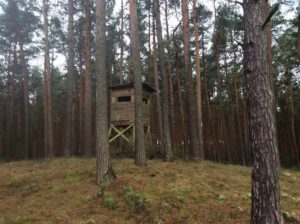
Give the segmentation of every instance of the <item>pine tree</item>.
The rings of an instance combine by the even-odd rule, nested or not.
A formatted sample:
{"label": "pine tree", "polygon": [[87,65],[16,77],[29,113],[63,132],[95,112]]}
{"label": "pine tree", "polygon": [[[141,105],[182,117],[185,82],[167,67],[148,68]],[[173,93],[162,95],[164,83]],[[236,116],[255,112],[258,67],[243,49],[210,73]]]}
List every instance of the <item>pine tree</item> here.
{"label": "pine tree", "polygon": [[264,50],[267,46],[267,31],[260,21],[265,21],[264,0],[256,1],[244,0],[243,4],[244,8],[245,34],[245,51],[244,70],[246,77],[248,97],[249,121],[250,150],[253,154],[252,187],[252,208],[251,223],[280,224],[282,223],[280,200],[279,171],[279,166],[278,145],[277,141],[275,117],[273,103],[274,94],[272,90],[270,79],[270,72],[268,64],[268,52]]}
{"label": "pine tree", "polygon": [[113,170],[111,166],[109,147],[108,136],[108,114],[107,107],[108,109],[107,88],[106,63],[106,54],[103,52],[106,52],[106,12],[105,14],[106,0],[97,0],[96,3],[96,142],[97,172],[97,185],[108,185],[112,183],[116,177]]}
{"label": "pine tree", "polygon": [[140,55],[140,44],[138,30],[137,11],[136,0],[129,0],[130,7],[129,5],[130,11],[130,35],[132,54],[133,75],[134,77],[134,92],[135,114],[135,149],[136,153],[135,164],[138,165],[146,165],[147,162],[146,155],[144,137],[144,127],[142,119],[142,76],[142,63]]}
{"label": "pine tree", "polygon": [[164,50],[164,45],[162,35],[162,31],[161,20],[160,15],[159,4],[158,0],[154,0],[154,5],[153,9],[154,15],[153,15],[156,20],[156,24],[157,36],[158,43],[159,59],[160,71],[162,79],[162,110],[163,132],[163,143],[164,147],[165,159],[167,161],[171,161],[174,159],[173,156],[170,133],[169,112],[168,86],[168,82],[166,70],[166,60]]}

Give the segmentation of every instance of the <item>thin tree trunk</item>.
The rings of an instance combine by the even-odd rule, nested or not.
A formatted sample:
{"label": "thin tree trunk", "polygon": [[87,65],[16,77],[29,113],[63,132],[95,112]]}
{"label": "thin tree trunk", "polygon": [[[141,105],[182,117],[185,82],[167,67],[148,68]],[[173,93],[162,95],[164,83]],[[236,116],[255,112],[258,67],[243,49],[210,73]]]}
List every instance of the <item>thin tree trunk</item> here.
{"label": "thin tree trunk", "polygon": [[190,49],[190,37],[189,16],[188,1],[186,0],[181,0],[182,15],[183,29],[184,51],[185,70],[186,78],[186,87],[187,95],[186,93],[188,107],[189,123],[189,131],[190,151],[191,153],[194,158],[197,159],[199,158],[199,153],[197,129],[197,122],[196,103],[193,84],[191,64]]}
{"label": "thin tree trunk", "polygon": [[[4,154],[5,159],[9,159],[10,153],[9,153],[11,145],[10,143],[11,133],[13,118],[13,111],[15,90],[14,83],[15,76],[12,68],[12,64],[15,64],[15,59],[16,61],[15,54],[15,49],[13,53],[12,51],[12,47],[10,42],[10,44],[8,58],[7,77],[7,86],[8,84],[7,93],[7,104],[6,108],[7,112],[6,117],[6,145],[5,156]],[[13,61],[12,63],[11,57],[13,57]]]}
{"label": "thin tree trunk", "polygon": [[121,47],[121,51],[120,66],[120,83],[123,84],[124,80],[124,2],[125,1],[121,0],[121,39],[120,43]]}
{"label": "thin tree trunk", "polygon": [[84,106],[85,98],[85,78],[83,68],[84,61],[83,59],[85,55],[85,52],[83,35],[81,35],[79,41],[80,41],[79,54],[79,68],[80,84],[80,88],[78,93],[79,101],[79,137],[78,135],[79,141],[79,155],[85,154],[85,133],[84,129],[85,127],[84,125],[85,121],[84,123],[85,104]]}
{"label": "thin tree trunk", "polygon": [[[300,60],[300,14],[299,12],[298,19],[298,32],[297,43],[298,57]],[[300,1],[299,3],[299,9],[300,7]]]}
{"label": "thin tree trunk", "polygon": [[159,59],[160,71],[162,79],[162,104],[163,104],[162,108],[163,130],[163,139],[165,156],[165,160],[167,161],[171,161],[174,159],[173,154],[171,142],[170,132],[169,113],[168,87],[168,80],[165,66],[166,62],[164,50],[164,45],[162,35],[161,17],[160,16],[159,4],[158,0],[154,0],[154,7],[153,11],[154,11],[153,15],[156,20],[156,25],[157,35],[158,45]]}
{"label": "thin tree trunk", "polygon": [[214,124],[213,124],[211,108],[210,100],[208,88],[208,82],[206,70],[206,63],[205,56],[206,58],[205,52],[204,37],[204,33],[202,30],[201,34],[202,38],[201,37],[202,51],[202,56],[203,68],[204,86],[207,110],[208,117],[209,131],[210,129],[209,133],[211,142],[207,143],[211,145],[213,153],[214,156],[216,152],[216,150],[215,144],[217,144],[215,134]]}
{"label": "thin tree trunk", "polygon": [[152,19],[151,14],[151,8],[149,9],[148,22],[148,50],[149,48],[148,55],[148,78],[145,80],[149,82],[147,83],[153,84],[151,74],[151,67],[152,59],[151,61],[152,56],[151,45],[151,17]]}
{"label": "thin tree trunk", "polygon": [[11,71],[11,75],[9,75],[10,84],[8,92],[9,92],[9,97],[7,109],[7,147],[6,151],[8,159],[12,159],[14,157],[14,153],[16,150],[16,143],[14,140],[14,135],[16,134],[15,125],[16,124],[15,119],[15,114],[16,116],[15,110],[15,106],[16,86],[16,71],[18,62],[16,49],[17,47],[15,44],[13,51],[13,65]]}
{"label": "thin tree trunk", "polygon": [[3,124],[3,107],[2,103],[3,101],[2,96],[2,92],[0,92],[0,160],[2,160],[3,156],[3,147],[4,143],[3,136],[4,129]]}
{"label": "thin tree trunk", "polygon": [[[171,51],[171,44],[169,30],[168,10],[168,0],[165,0],[165,9],[166,37],[166,45],[168,54],[167,65],[167,73],[169,96],[170,108],[169,106],[170,114],[170,126],[171,130],[174,130],[175,128],[175,123],[174,104],[173,84],[172,73],[172,67],[171,62],[172,58]],[[171,142],[174,149],[175,133],[175,132],[170,132],[171,138]]]}
{"label": "thin tree trunk", "polygon": [[44,72],[44,123],[44,127],[45,149],[45,156],[52,157],[54,156],[53,137],[53,128],[52,107],[51,86],[50,64],[49,49],[48,27],[48,0],[43,0],[44,18],[44,24],[45,46],[45,50],[44,67],[45,65]]}
{"label": "thin tree trunk", "polygon": [[68,0],[68,68],[67,79],[68,83],[67,90],[67,104],[66,123],[65,142],[64,151],[64,155],[67,156],[71,156],[74,149],[74,131],[75,133],[74,126],[75,122],[73,110],[74,110],[74,100],[75,78],[75,69],[74,65],[75,49],[74,23],[74,21],[73,17],[74,11],[73,0]]}
{"label": "thin tree trunk", "polygon": [[202,100],[201,81],[200,58],[199,34],[199,28],[196,19],[197,14],[196,11],[196,0],[193,0],[193,22],[195,38],[195,49],[196,53],[195,53],[196,73],[196,77],[197,83],[196,87],[197,101],[197,116],[198,136],[199,144],[200,158],[202,159],[204,158],[203,143],[203,131],[202,112]]}
{"label": "thin tree trunk", "polygon": [[217,143],[218,147],[217,148],[217,159],[219,162],[223,159],[221,153],[223,148],[224,142],[225,144],[224,150],[227,151],[226,145],[226,141],[224,137],[225,133],[224,120],[223,99],[222,94],[223,90],[222,85],[223,83],[221,75],[220,62],[220,47],[223,30],[223,29],[220,25],[219,18],[217,15],[217,11],[215,6],[215,17],[214,34],[214,38],[213,43],[214,41],[216,69],[217,77],[217,128],[218,132]]}
{"label": "thin tree trunk", "polygon": [[136,0],[129,0],[130,6],[129,5],[130,10],[130,34],[132,53],[132,59],[131,57],[133,67],[134,89],[135,114],[135,149],[136,153],[135,164],[138,165],[146,165],[147,162],[146,155],[144,137],[144,127],[142,115],[142,108],[143,104],[142,99],[142,91],[143,93],[142,86],[142,63],[140,55],[140,47],[138,29],[137,15],[137,11]]}
{"label": "thin tree trunk", "polygon": [[[224,116],[224,109],[223,112],[223,121],[222,119],[224,129],[225,143],[225,149],[227,153],[227,158],[222,161],[227,161],[230,163],[232,163],[231,151],[234,146],[232,147],[227,147],[228,139],[228,132],[230,133],[230,124],[232,124],[234,120],[233,103],[231,99],[230,88],[230,83],[228,75],[228,70],[227,55],[228,54],[224,53],[224,69],[225,75],[224,79],[228,82],[224,83],[226,84],[226,89],[228,97],[228,103],[230,106],[228,111],[229,111],[228,119],[229,127],[226,127],[226,124]],[[235,143],[236,145],[236,138],[233,139]],[[230,117],[232,120],[232,122],[230,122]],[[235,136],[235,134],[232,135]]]}
{"label": "thin tree trunk", "polygon": [[230,34],[231,36],[231,46],[233,53],[234,56],[233,61],[234,89],[234,100],[235,116],[235,120],[236,126],[235,130],[237,134],[238,138],[238,144],[241,150],[242,162],[243,165],[246,165],[245,156],[245,151],[242,138],[241,124],[241,120],[239,110],[239,100],[238,89],[239,89],[237,77],[237,58],[236,45],[235,47],[233,43],[234,39],[232,31]]}
{"label": "thin tree trunk", "polygon": [[[252,156],[250,155],[249,142],[249,133],[248,128],[249,130],[249,125],[248,112],[247,114],[248,108],[247,103],[248,101],[246,95],[246,91],[244,87],[244,91],[243,108],[243,121],[244,137],[245,153],[246,159],[245,159],[248,164],[252,163]],[[246,86],[246,84],[243,85]]]}
{"label": "thin tree trunk", "polygon": [[179,56],[179,52],[180,50],[178,45],[176,41],[175,33],[174,32],[176,31],[173,31],[173,40],[175,48],[176,53],[175,54],[175,71],[177,87],[178,95],[179,113],[180,123],[180,127],[182,134],[181,138],[182,137],[181,141],[183,142],[183,149],[185,153],[186,158],[189,158],[186,156],[188,156],[186,152],[186,146],[188,143],[188,139],[186,131],[187,130],[185,122],[185,118],[183,100],[182,91],[180,75],[179,60],[180,62]]}
{"label": "thin tree trunk", "polygon": [[96,0],[96,145],[97,167],[97,185],[108,185],[112,183],[116,177],[113,170],[111,166],[111,162],[109,149],[108,134],[108,117],[107,104],[108,106],[107,97],[107,86],[106,63],[106,54],[103,52],[106,52],[106,12],[105,8],[106,4],[105,0]]}
{"label": "thin tree trunk", "polygon": [[22,122],[25,122],[22,124],[23,130],[23,135],[22,133],[23,139],[23,143],[22,150],[24,147],[24,151],[22,153],[22,157],[26,158],[27,160],[29,157],[29,117],[28,102],[29,98],[28,81],[28,75],[26,61],[25,59],[23,37],[22,37],[20,25],[18,19],[19,18],[17,5],[15,1],[12,1],[13,7],[14,26],[15,30],[16,40],[16,44],[19,43],[19,52],[21,68],[21,78],[23,94],[23,103],[24,111],[22,111]]}
{"label": "thin tree trunk", "polygon": [[92,93],[91,72],[91,28],[90,30],[91,16],[91,4],[90,0],[85,0],[85,69],[86,67],[85,74],[85,81],[84,102],[84,141],[85,143],[84,152],[86,156],[91,156],[92,154]]}
{"label": "thin tree trunk", "polygon": [[158,73],[157,59],[156,40],[156,36],[155,19],[153,15],[153,25],[152,23],[153,29],[153,36],[152,34],[153,42],[153,60],[154,74],[155,86],[156,90],[155,94],[156,98],[156,104],[157,120],[158,134],[159,134],[158,138],[158,142],[159,148],[160,153],[164,153],[164,148],[162,143],[163,135],[162,113],[161,104],[160,93],[160,89]]}
{"label": "thin tree trunk", "polygon": [[251,223],[255,224],[259,223],[268,224],[279,224],[283,223],[281,214],[280,199],[279,172],[280,167],[279,163],[278,146],[276,135],[276,124],[273,105],[274,94],[269,79],[270,73],[268,63],[268,52],[264,50],[267,46],[267,30],[262,28],[261,22],[265,20],[264,4],[263,0],[258,1],[244,0],[245,32],[245,52],[244,68],[247,86],[249,108],[249,127],[250,135],[249,144],[250,150],[253,154],[252,185],[252,208]]}
{"label": "thin tree trunk", "polygon": [[292,74],[288,74],[289,71],[286,71],[287,80],[288,86],[288,98],[287,103],[289,107],[289,116],[291,132],[292,136],[293,148],[295,153],[295,157],[297,165],[300,164],[299,157],[299,150],[297,142],[297,139],[295,131],[295,115],[294,104],[293,89],[293,85]]}
{"label": "thin tree trunk", "polygon": [[29,149],[29,109],[28,105],[29,97],[28,76],[27,67],[24,53],[23,42],[21,37],[19,35],[20,59],[22,68],[21,69],[22,83],[23,89],[23,93],[24,113],[24,133],[23,131],[24,142],[23,144],[24,150],[23,154],[25,159],[29,159],[30,154]]}

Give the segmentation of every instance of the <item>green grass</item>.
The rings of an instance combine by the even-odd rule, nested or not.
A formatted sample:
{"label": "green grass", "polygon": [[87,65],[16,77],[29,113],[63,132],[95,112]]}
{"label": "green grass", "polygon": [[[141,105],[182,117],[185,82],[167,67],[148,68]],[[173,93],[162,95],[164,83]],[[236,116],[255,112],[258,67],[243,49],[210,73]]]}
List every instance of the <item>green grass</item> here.
{"label": "green grass", "polygon": [[[98,223],[203,223],[249,223],[251,199],[250,188],[250,168],[238,166],[217,164],[210,162],[190,162],[176,161],[172,163],[165,163],[161,161],[149,161],[148,167],[136,167],[131,159],[113,160],[113,167],[117,175],[117,181],[109,187],[100,190],[96,185],[95,159],[87,159],[73,158],[67,159],[61,158],[43,162],[25,161],[0,164],[0,196],[0,224],[55,223],[93,224]],[[300,216],[300,171],[296,169],[282,171],[281,179],[282,209],[287,223],[295,223]]]}

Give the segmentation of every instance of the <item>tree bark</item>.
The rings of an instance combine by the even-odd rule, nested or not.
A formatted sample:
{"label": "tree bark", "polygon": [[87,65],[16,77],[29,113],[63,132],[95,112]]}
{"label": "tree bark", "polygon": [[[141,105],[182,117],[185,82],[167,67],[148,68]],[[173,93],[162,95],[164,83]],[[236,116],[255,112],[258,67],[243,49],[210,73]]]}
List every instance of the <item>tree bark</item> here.
{"label": "tree bark", "polygon": [[164,146],[165,160],[167,161],[171,161],[174,159],[173,154],[171,142],[170,132],[169,113],[168,86],[168,82],[166,70],[166,62],[164,49],[164,45],[162,35],[161,17],[160,15],[159,4],[158,0],[154,0],[154,10],[153,8],[154,15],[153,15],[156,20],[157,39],[158,41],[159,61],[160,71],[162,79],[162,104],[163,104],[162,108],[163,130],[163,140]]}
{"label": "tree bark", "polygon": [[45,44],[44,73],[44,132],[45,156],[52,157],[54,156],[53,139],[53,128],[52,123],[53,125],[52,112],[52,107],[51,86],[50,64],[49,48],[48,27],[48,0],[43,0],[43,7],[44,11],[43,15],[44,19],[44,26]]}
{"label": "tree bark", "polygon": [[268,57],[266,49],[267,45],[267,31],[261,27],[265,18],[264,7],[264,0],[255,1],[249,0],[244,0],[245,34],[244,69],[246,78],[248,98],[249,128],[249,133],[250,137],[249,142],[250,151],[253,153],[252,184],[252,208],[251,223],[255,224],[259,223],[266,224],[279,224],[283,223],[282,221],[280,203],[279,166],[278,146],[276,134],[276,127],[273,103],[274,94],[269,79],[270,73],[268,63]]}
{"label": "tree bark", "polygon": [[189,135],[190,147],[190,151],[192,155],[195,159],[198,159],[199,157],[198,138],[197,133],[197,124],[196,103],[193,85],[192,71],[191,68],[190,45],[189,17],[188,2],[187,0],[181,0],[182,15],[183,29],[184,51],[185,72],[186,76],[186,87],[187,95],[186,93],[188,107],[189,123]]}
{"label": "tree bark", "polygon": [[68,157],[72,155],[72,151],[74,150],[74,140],[75,142],[74,136],[75,132],[74,127],[75,123],[75,119],[74,115],[73,110],[75,83],[75,69],[74,65],[75,61],[74,62],[75,52],[75,46],[74,25],[74,21],[73,17],[74,15],[74,11],[73,0],[68,0],[68,66],[67,79],[68,83],[67,90],[67,104],[66,123],[65,142],[64,151],[64,155]]}
{"label": "tree bark", "polygon": [[196,73],[196,77],[197,83],[196,87],[197,101],[197,120],[198,132],[199,148],[200,158],[202,159],[204,158],[203,143],[203,131],[202,112],[202,100],[201,81],[200,58],[199,34],[199,28],[196,19],[197,14],[196,13],[196,0],[193,0],[193,22],[195,38],[195,55]]}
{"label": "tree bark", "polygon": [[106,64],[106,17],[106,0],[96,0],[96,145],[97,167],[97,184],[103,186],[108,185],[112,183],[116,177],[113,170],[111,166],[111,162],[109,149],[108,134],[108,114],[107,87]]}
{"label": "tree bark", "polygon": [[85,146],[84,148],[85,156],[92,156],[92,93],[91,72],[91,28],[90,30],[91,16],[91,4],[90,0],[85,0],[85,69],[86,67],[85,74],[85,82],[84,103],[84,136],[85,136],[84,140]]}

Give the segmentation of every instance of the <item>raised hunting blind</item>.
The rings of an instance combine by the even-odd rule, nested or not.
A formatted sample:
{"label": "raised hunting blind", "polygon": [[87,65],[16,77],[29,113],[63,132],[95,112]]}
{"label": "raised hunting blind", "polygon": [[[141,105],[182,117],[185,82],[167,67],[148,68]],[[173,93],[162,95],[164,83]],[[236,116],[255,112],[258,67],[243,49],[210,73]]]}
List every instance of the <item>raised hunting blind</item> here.
{"label": "raised hunting blind", "polygon": [[[109,142],[111,143],[121,138],[130,144],[133,144],[135,135],[134,132],[135,110],[134,101],[134,82],[128,83],[111,86],[110,90],[111,100],[111,115],[110,120],[111,122],[109,132]],[[143,121],[145,133],[145,140],[152,141],[151,136],[150,128],[152,96],[155,91],[152,87],[144,83],[143,84],[143,105],[142,109],[143,115]]]}

